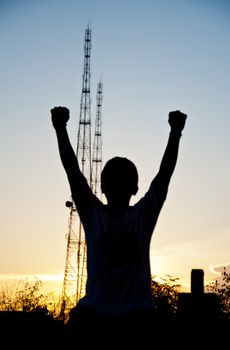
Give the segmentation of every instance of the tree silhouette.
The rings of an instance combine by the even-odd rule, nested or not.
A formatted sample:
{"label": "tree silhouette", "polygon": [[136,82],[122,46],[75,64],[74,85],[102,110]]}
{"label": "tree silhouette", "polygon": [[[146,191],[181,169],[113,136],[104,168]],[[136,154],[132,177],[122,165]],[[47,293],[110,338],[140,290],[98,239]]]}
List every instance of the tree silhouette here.
{"label": "tree silhouette", "polygon": [[207,291],[216,294],[218,301],[218,316],[221,320],[225,321],[226,320],[230,320],[230,272],[226,272],[226,267],[224,267],[223,271],[221,274],[222,278],[220,283],[217,279],[215,282],[211,282],[207,287]]}
{"label": "tree silhouette", "polygon": [[60,310],[60,301],[56,301],[53,293],[49,293],[45,294],[40,291],[43,285],[41,281],[36,278],[35,277],[35,281],[20,280],[15,288],[11,289],[7,286],[1,290],[0,295],[0,311],[13,311],[34,312],[46,315],[50,315],[55,318],[59,316]]}
{"label": "tree silhouette", "polygon": [[175,278],[170,275],[166,275],[160,278],[161,282],[157,282],[154,280],[155,276],[152,276],[151,285],[152,296],[155,302],[157,310],[159,317],[163,320],[170,320],[174,319],[176,314],[177,308],[178,295],[181,286],[178,282],[179,278]]}

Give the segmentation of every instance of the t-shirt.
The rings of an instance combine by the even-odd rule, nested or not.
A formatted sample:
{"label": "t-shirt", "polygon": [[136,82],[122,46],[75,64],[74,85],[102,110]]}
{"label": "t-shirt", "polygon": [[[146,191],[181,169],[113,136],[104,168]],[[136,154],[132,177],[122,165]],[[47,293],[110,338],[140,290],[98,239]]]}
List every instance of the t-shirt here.
{"label": "t-shirt", "polygon": [[151,237],[164,201],[166,197],[167,191],[159,196],[155,188],[153,181],[147,193],[134,205],[129,207],[122,218],[116,219],[112,218],[109,214],[107,205],[104,205],[96,196],[92,196],[92,203],[89,210],[86,213],[79,209],[79,215],[84,229],[87,247],[87,273],[86,294],[83,298],[79,300],[79,304],[87,306],[98,312],[109,313],[117,313],[133,311],[142,308],[154,308],[151,293],[151,275],[149,254]]}

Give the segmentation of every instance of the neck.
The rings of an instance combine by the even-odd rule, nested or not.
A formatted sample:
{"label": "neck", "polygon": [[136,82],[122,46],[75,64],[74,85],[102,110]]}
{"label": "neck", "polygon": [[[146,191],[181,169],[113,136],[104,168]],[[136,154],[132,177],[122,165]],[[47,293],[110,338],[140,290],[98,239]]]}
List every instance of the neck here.
{"label": "neck", "polygon": [[129,201],[122,203],[112,203],[108,201],[108,205],[107,207],[109,212],[111,216],[111,217],[116,218],[121,218],[126,212],[129,207]]}

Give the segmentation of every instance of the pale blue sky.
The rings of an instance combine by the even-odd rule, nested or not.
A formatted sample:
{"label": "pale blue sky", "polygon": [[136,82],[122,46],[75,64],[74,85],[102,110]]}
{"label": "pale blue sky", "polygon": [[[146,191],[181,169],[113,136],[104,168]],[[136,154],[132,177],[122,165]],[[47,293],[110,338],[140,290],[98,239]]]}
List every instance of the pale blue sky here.
{"label": "pale blue sky", "polygon": [[140,182],[138,195],[133,202],[144,194],[157,171],[166,145],[169,131],[167,120],[169,111],[179,109],[188,115],[187,123],[181,141],[178,163],[171,182],[167,200],[159,218],[151,244],[151,257],[153,272],[161,275],[168,273],[188,284],[191,268],[203,268],[207,279],[218,277],[211,271],[214,266],[230,264],[230,203],[230,164],[229,160],[230,132],[229,103],[230,79],[230,3],[226,1],[151,0],[133,1],[126,0],[108,1],[49,0],[27,1],[1,0],[0,5],[0,29],[1,51],[0,55],[1,87],[0,101],[1,115],[1,163],[0,274],[59,274],[64,268],[68,211],[63,204],[69,199],[69,188],[65,174],[59,159],[55,136],[50,120],[50,109],[57,105],[64,105],[72,111],[68,129],[74,148],[76,144],[82,78],[84,31],[90,20],[92,27],[91,81],[92,93],[92,116],[94,121],[95,112],[96,84],[101,76],[104,84],[103,115],[103,162],[115,155],[123,155],[134,161],[139,171]]}

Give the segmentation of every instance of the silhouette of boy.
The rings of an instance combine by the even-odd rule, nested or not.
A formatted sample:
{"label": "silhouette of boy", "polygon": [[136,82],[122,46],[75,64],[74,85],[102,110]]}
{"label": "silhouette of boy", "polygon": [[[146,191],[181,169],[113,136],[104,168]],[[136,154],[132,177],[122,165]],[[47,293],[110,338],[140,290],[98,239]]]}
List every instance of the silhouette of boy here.
{"label": "silhouette of boy", "polygon": [[176,165],[181,134],[186,122],[187,115],[178,110],[170,112],[168,121],[171,128],[167,145],[157,174],[153,180],[146,194],[133,206],[128,205],[132,196],[138,192],[138,173],[134,164],[126,158],[116,157],[109,160],[105,165],[101,175],[101,189],[107,200],[107,205],[103,204],[93,193],[79,167],[77,158],[70,143],[66,127],[69,117],[69,110],[65,107],[56,107],[51,110],[52,122],[56,132],[61,160],[67,175],[72,195],[84,229],[87,248],[87,274],[86,295],[78,302],[77,307],[71,311],[69,325],[71,337],[77,336],[78,344],[100,346],[106,348],[131,346],[143,343],[144,338],[147,344],[154,331],[153,325],[155,308],[151,293],[151,275],[149,253],[151,237],[160,212],[166,197],[170,180]]}

